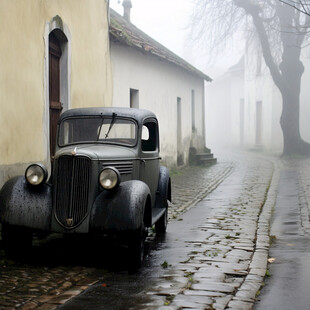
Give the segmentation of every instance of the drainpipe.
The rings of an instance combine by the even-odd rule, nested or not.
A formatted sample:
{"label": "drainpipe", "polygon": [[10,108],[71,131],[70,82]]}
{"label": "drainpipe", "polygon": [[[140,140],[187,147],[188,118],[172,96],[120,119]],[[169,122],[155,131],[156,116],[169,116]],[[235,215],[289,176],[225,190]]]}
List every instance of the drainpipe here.
{"label": "drainpipe", "polygon": [[123,0],[123,4],[122,4],[124,8],[124,12],[123,16],[126,20],[130,22],[130,11],[132,7],[132,5],[131,0]]}

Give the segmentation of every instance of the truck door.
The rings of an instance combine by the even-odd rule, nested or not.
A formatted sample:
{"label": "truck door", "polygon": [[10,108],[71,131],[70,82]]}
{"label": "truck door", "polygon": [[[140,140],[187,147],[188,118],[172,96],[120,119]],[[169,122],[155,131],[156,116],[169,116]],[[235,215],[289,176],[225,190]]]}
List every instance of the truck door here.
{"label": "truck door", "polygon": [[152,198],[152,207],[155,202],[157,188],[158,184],[159,168],[159,143],[158,124],[156,119],[147,119],[143,124],[142,130],[141,149],[141,168],[140,166],[141,180],[143,181],[148,185],[151,192]]}

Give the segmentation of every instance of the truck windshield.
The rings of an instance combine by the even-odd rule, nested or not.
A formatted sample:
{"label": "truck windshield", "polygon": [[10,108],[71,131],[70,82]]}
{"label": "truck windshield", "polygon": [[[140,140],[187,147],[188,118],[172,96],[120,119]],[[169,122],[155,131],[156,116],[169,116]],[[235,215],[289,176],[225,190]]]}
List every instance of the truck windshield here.
{"label": "truck windshield", "polygon": [[62,147],[67,145],[83,143],[104,143],[125,145],[130,146],[134,146],[136,143],[136,123],[129,119],[119,118],[115,115],[112,116],[105,116],[81,118],[69,118],[62,121],[59,128],[58,145]]}

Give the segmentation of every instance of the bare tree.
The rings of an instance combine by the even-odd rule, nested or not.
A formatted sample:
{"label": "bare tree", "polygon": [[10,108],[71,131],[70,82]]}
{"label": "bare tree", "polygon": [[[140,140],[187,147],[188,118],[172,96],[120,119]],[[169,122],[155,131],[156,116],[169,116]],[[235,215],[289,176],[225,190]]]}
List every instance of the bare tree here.
{"label": "bare tree", "polygon": [[302,12],[309,8],[303,0],[222,0],[194,0],[196,4],[195,7],[193,27],[198,37],[203,38],[204,42],[208,41],[213,51],[221,48],[234,33],[237,30],[245,28],[249,21],[251,21],[258,36],[265,62],[270,71],[273,80],[282,95],[282,112],[280,122],[283,134],[284,147],[283,148],[283,155],[291,155],[295,154],[310,155],[310,144],[302,140],[300,133],[299,123],[300,109],[300,94],[301,80],[304,70],[304,66],[300,59],[302,47],[308,37],[307,34],[310,27],[310,17]]}
{"label": "bare tree", "polygon": [[310,4],[308,0],[277,0],[285,4],[290,6],[295,9],[309,16],[310,16]]}

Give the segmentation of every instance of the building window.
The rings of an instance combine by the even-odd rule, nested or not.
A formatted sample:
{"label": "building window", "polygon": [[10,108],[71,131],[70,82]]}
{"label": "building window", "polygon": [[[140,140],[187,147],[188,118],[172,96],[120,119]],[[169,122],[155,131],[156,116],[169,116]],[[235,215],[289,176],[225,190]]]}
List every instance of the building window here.
{"label": "building window", "polygon": [[256,76],[261,76],[262,72],[262,56],[261,52],[258,52],[257,56],[256,65]]}
{"label": "building window", "polygon": [[241,98],[240,101],[240,146],[243,146],[244,142],[244,113],[245,109],[244,102],[244,98]]}
{"label": "building window", "polygon": [[196,129],[194,128],[196,127],[195,122],[195,92],[193,89],[191,92],[191,107],[192,123],[192,132],[195,132]]}
{"label": "building window", "polygon": [[130,107],[133,108],[139,108],[139,90],[135,89],[130,89]]}
{"label": "building window", "polygon": [[181,98],[179,97],[177,97],[177,164],[179,165],[183,165],[184,163],[184,158],[182,140],[182,109]]}

